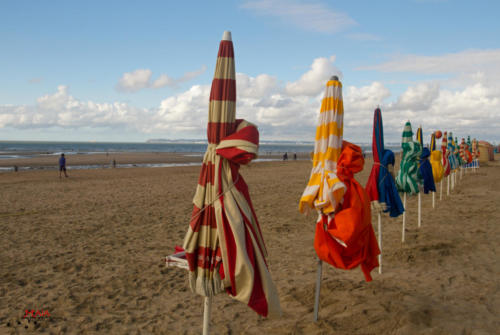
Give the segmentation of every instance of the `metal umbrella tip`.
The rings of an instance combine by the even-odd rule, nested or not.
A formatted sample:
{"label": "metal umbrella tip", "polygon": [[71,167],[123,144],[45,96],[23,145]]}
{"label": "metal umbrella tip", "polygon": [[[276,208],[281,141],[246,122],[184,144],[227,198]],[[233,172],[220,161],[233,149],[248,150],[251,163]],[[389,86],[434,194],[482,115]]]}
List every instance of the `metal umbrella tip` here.
{"label": "metal umbrella tip", "polygon": [[222,40],[232,41],[231,32],[229,31],[224,31],[223,35]]}
{"label": "metal umbrella tip", "polygon": [[330,77],[330,80],[334,80],[338,81],[339,79],[337,75],[334,75]]}

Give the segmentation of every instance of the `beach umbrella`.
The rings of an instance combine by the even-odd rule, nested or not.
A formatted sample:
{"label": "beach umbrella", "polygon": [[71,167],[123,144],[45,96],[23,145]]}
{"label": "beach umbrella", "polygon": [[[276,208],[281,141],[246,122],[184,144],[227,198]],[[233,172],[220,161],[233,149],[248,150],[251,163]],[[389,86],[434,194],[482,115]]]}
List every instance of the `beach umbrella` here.
{"label": "beach umbrella", "polygon": [[225,32],[220,43],[215,71],[210,94],[207,132],[208,146],[204,156],[198,184],[193,201],[194,206],[188,230],[183,245],[189,266],[189,285],[192,291],[208,298],[225,291],[235,299],[245,303],[261,316],[278,315],[281,313],[277,291],[271,278],[266,262],[267,255],[260,227],[252,205],[247,186],[239,171],[240,164],[246,164],[257,156],[259,136],[256,126],[243,120],[236,119],[236,83],[233,45],[230,32]]}
{"label": "beach umbrella", "polygon": [[[449,196],[450,188],[450,175],[451,171],[449,158],[450,154],[450,152],[448,146],[448,139],[446,130],[443,134],[441,146],[442,153],[443,159],[443,165],[444,177],[446,177],[447,181],[447,196]],[[439,199],[442,200],[442,194]]]}
{"label": "beach umbrella", "polygon": [[472,155],[472,144],[471,139],[469,134],[467,137],[468,152],[469,151]]}
{"label": "beach umbrella", "polygon": [[326,84],[324,96],[322,100],[315,140],[312,171],[307,185],[299,202],[299,209],[303,214],[315,209],[319,215],[316,226],[314,246],[319,259],[318,265],[314,312],[314,321],[318,318],[320,288],[322,268],[322,260],[340,269],[352,269],[360,265],[367,281],[372,279],[370,275],[371,270],[378,266],[377,256],[380,252],[371,222],[370,200],[364,189],[354,178],[354,174],[362,170],[364,163],[363,154],[360,147],[343,140],[343,121],[344,115],[342,95],[342,84],[335,75]]}
{"label": "beach umbrella", "polygon": [[434,192],[436,191],[433,174],[433,170],[430,161],[429,163],[430,151],[428,148],[423,148],[421,153],[420,160],[419,173],[422,177],[424,193],[426,194],[430,192]]}
{"label": "beach umbrella", "polygon": [[441,146],[442,155],[443,173],[444,178],[450,174],[450,167],[449,158],[448,160],[449,153],[447,147],[448,147],[447,136],[447,132],[444,132],[442,139]]}
{"label": "beach umbrella", "polygon": [[459,148],[460,160],[461,158],[462,164],[466,164],[467,160],[467,156],[466,153],[467,149],[467,145],[464,138],[462,138]]}
{"label": "beach umbrella", "polygon": [[425,147],[424,146],[423,141],[423,132],[421,124],[420,126],[417,130],[416,135],[416,139],[420,144],[421,148]]}
{"label": "beach umbrella", "polygon": [[467,163],[470,165],[472,162],[472,145],[471,141],[470,136],[468,136],[466,144],[466,153]]}
{"label": "beach umbrella", "polygon": [[404,208],[395,184],[393,173],[395,161],[394,153],[390,150],[384,148],[384,141],[382,115],[380,108],[376,108],[374,114],[373,130],[372,141],[373,163],[371,172],[365,189],[369,196],[372,204],[372,208],[376,211],[378,219],[378,234],[379,246],[381,253],[379,256],[379,273],[382,273],[382,242],[381,211],[388,212],[391,217],[396,217],[400,215],[404,212]]}
{"label": "beach umbrella", "polygon": [[[408,194],[412,195],[419,194],[418,181],[418,162],[421,152],[421,144],[417,141],[413,141],[413,133],[410,121],[407,121],[404,127],[402,135],[402,146],[403,156],[400,165],[400,169],[396,178],[396,184],[398,191],[403,192],[403,205],[406,210],[406,196]],[[402,241],[405,242],[405,233],[406,211],[403,214]]]}
{"label": "beach umbrella", "polygon": [[429,148],[431,152],[435,150],[436,150],[436,136],[434,132],[433,134],[432,132],[431,137]]}
{"label": "beach umbrella", "polygon": [[459,143],[457,139],[457,137],[455,137],[453,141],[454,151],[456,157],[458,162],[458,164],[457,168],[463,164],[464,164],[460,156],[460,147]]}
{"label": "beach umbrella", "polygon": [[395,157],[393,152],[389,149],[385,149],[384,144],[383,126],[381,110],[377,108],[374,113],[373,133],[372,142],[372,150],[374,163],[366,186],[366,190],[372,202],[378,202],[383,210],[383,212],[389,212],[391,217],[397,217],[403,213],[404,209],[395,184],[394,178],[390,172],[394,170]]}
{"label": "beach umbrella", "polygon": [[418,173],[418,161],[421,154],[421,146],[419,142],[413,140],[413,134],[410,121],[405,124],[402,136],[402,147],[403,155],[400,166],[400,169],[396,178],[397,189],[401,192],[407,193],[411,195],[418,194],[419,192],[417,171]]}
{"label": "beach umbrella", "polygon": [[[444,172],[442,161],[442,153],[440,150],[436,150],[436,132],[431,134],[430,151],[431,151],[429,160],[432,167],[432,172],[434,180],[434,183],[440,183],[441,187],[441,196],[442,194],[442,180]],[[433,192],[432,197],[432,205],[435,209],[435,192]]]}
{"label": "beach umbrella", "polygon": [[449,158],[450,168],[452,172],[456,170],[458,167],[458,162],[455,151],[455,147],[452,133],[451,131],[448,136],[448,149],[449,153],[448,158]]}
{"label": "beach umbrella", "polygon": [[474,172],[478,165],[479,153],[478,142],[475,137],[472,142],[472,148],[474,164]]}
{"label": "beach umbrella", "polygon": [[458,171],[457,170],[461,168],[461,167],[464,163],[461,158],[460,155],[460,148],[459,143],[456,137],[455,137],[453,141],[454,152],[455,158],[456,156],[457,165],[456,169],[453,174],[452,185],[452,190],[458,181],[457,179],[457,175]]}

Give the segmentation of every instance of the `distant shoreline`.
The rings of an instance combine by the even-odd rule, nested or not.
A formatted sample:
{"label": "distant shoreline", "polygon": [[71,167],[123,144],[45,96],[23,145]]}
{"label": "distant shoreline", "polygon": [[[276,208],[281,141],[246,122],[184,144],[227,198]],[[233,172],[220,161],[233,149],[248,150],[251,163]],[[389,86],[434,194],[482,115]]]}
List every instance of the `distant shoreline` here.
{"label": "distant shoreline", "polygon": [[[113,152],[109,153],[68,154],[66,162],[68,170],[93,169],[100,169],[113,168],[113,164],[116,168],[145,168],[194,166],[201,165],[203,157],[203,153],[196,153],[190,152],[182,153],[160,152]],[[6,158],[0,159],[0,172],[4,172],[15,171],[15,166],[19,171],[42,170],[56,170],[58,162],[58,155],[54,154],[42,154],[32,153],[32,156],[26,157]],[[258,156],[253,162],[257,163],[259,162],[282,161],[282,153],[265,153]],[[301,160],[310,159],[308,153],[297,153],[297,160]],[[289,153],[288,159],[293,161],[293,154]]]}

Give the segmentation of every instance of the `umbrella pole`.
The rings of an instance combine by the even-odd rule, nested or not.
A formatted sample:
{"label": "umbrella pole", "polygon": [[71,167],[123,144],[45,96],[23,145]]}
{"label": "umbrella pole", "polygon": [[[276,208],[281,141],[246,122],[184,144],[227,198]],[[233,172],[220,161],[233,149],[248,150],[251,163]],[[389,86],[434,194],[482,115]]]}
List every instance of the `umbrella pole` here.
{"label": "umbrella pole", "polygon": [[406,213],[406,192],[404,192],[403,204],[404,210],[403,215],[402,232],[402,242],[405,242],[405,231]]}
{"label": "umbrella pole", "polygon": [[435,193],[437,192],[432,192],[432,204],[433,210],[435,207]]}
{"label": "umbrella pole", "polygon": [[443,180],[441,178],[440,185],[440,202],[442,199],[443,184]]}
{"label": "umbrella pole", "polygon": [[418,228],[422,227],[421,226],[421,192],[419,192],[418,195]]}
{"label": "umbrella pole", "polygon": [[456,172],[453,172],[451,178],[451,188],[452,192],[454,188],[454,184],[455,176]]}
{"label": "umbrella pole", "polygon": [[463,170],[461,166],[460,171],[460,179],[461,181],[462,177]]}
{"label": "umbrella pole", "polygon": [[315,297],[314,314],[314,322],[317,322],[318,318],[319,309],[320,291],[321,286],[322,268],[322,261],[318,258],[317,276],[316,285]]}
{"label": "umbrella pole", "polygon": [[450,194],[450,175],[448,175],[447,178],[447,196],[451,195]]}
{"label": "umbrella pole", "polygon": [[212,297],[205,297],[204,302],[204,307],[203,326],[203,335],[209,335],[210,329],[211,308]]}
{"label": "umbrella pole", "polygon": [[378,214],[378,236],[380,253],[378,257],[379,261],[379,274],[383,273],[382,272],[382,231],[381,220],[381,216],[379,212]]}

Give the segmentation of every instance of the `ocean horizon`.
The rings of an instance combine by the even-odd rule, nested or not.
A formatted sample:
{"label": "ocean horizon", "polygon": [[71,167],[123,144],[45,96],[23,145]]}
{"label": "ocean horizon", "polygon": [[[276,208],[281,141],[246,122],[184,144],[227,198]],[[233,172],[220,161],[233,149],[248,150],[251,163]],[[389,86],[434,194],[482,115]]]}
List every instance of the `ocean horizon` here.
{"label": "ocean horizon", "polygon": [[[160,152],[183,153],[202,153],[206,151],[207,144],[206,141],[196,140],[178,140],[180,141],[122,142],[96,142],[90,141],[82,142],[70,141],[66,142],[52,141],[0,141],[0,159],[21,158],[28,158],[43,155],[57,155],[64,153],[68,155],[77,154],[87,154],[121,152]],[[268,141],[261,141],[259,148],[259,155],[270,154],[299,153],[307,153],[314,150],[314,144],[310,142]],[[371,153],[371,144],[359,144],[365,153]],[[385,147],[396,152],[400,151],[400,145],[389,145]]]}

